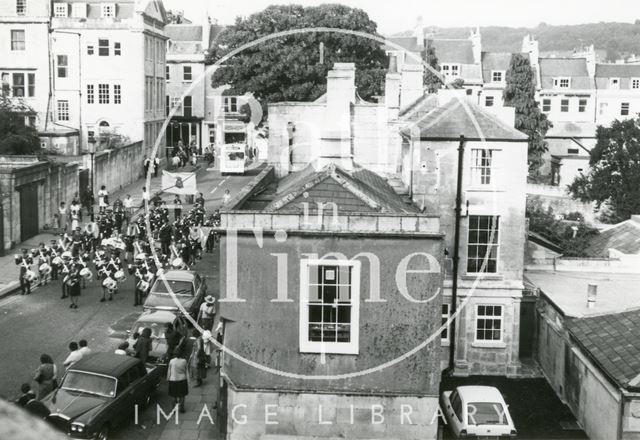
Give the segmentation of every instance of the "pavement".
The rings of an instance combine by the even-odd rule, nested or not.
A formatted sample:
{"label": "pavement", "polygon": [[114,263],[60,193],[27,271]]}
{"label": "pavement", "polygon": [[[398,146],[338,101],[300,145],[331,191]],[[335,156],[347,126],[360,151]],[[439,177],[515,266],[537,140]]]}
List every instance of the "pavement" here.
{"label": "pavement", "polygon": [[[99,302],[102,292],[100,284],[94,280],[81,293],[78,309],[69,309],[69,299],[60,299],[61,290],[60,281],[54,281],[34,289],[30,295],[16,295],[17,268],[12,253],[0,258],[0,281],[5,288],[0,293],[0,334],[5,335],[4,356],[0,357],[0,396],[11,398],[16,396],[22,383],[31,382],[41,354],[46,353],[52,356],[58,367],[59,373],[63,372],[62,364],[68,353],[68,342],[86,339],[90,348],[95,351],[113,351],[126,336],[125,330],[130,328],[142,311],[141,307],[133,307],[133,278],[129,279],[123,283],[113,301]],[[219,376],[216,368],[211,368],[204,386],[190,389],[186,402],[186,414],[179,414],[179,422],[162,420],[157,424],[157,406],[153,405],[140,416],[139,424],[125,424],[109,437],[118,440],[211,439],[220,438],[218,421],[215,408],[218,397]],[[224,189],[229,189],[233,197],[260,172],[261,165],[257,164],[248,172],[240,176],[221,176],[218,170],[213,170],[202,167],[197,171],[198,190],[203,192],[207,213],[221,206]],[[218,255],[206,253],[194,269],[205,277],[210,291],[219,288],[218,275]],[[142,179],[112,194],[110,199],[128,194],[139,198],[146,179]],[[37,247],[38,243],[50,241],[56,235],[46,232],[18,245],[16,249]],[[171,406],[166,391],[166,383],[162,383],[156,397],[156,402],[168,415]],[[152,180],[152,188],[159,187],[160,177]],[[170,200],[174,197],[167,193],[162,199]]]}

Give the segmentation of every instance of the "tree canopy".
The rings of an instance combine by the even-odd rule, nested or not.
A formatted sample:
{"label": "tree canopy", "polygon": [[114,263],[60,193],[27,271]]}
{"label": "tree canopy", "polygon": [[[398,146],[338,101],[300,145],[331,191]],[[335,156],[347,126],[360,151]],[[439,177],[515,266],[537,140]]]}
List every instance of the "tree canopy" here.
{"label": "tree canopy", "polygon": [[608,204],[612,211],[611,221],[622,221],[628,219],[631,215],[640,213],[640,116],[635,119],[630,119],[622,121],[614,120],[609,127],[599,126],[596,131],[597,142],[590,155],[590,169],[588,173],[579,175],[568,188],[573,197],[584,201],[595,201],[598,208],[604,203]]}
{"label": "tree canopy", "polygon": [[529,137],[528,154],[529,176],[535,179],[538,175],[538,171],[543,162],[542,155],[547,151],[548,146],[544,139],[547,131],[552,125],[545,114],[541,112],[535,99],[535,77],[528,56],[521,54],[514,54],[506,74],[506,86],[504,92],[504,106],[515,107],[515,128],[523,132]]}
{"label": "tree canopy", "polygon": [[[362,37],[338,33],[310,32],[277,37],[242,51],[225,62],[214,74],[212,80],[212,87],[230,85],[225,94],[241,95],[250,92],[261,102],[302,101],[315,100],[326,92],[326,75],[335,62],[354,62],[356,66],[356,82],[358,93],[365,100],[381,94],[387,63],[387,57],[378,41]],[[222,32],[214,46],[210,48],[208,62],[213,63],[231,51],[260,38],[282,31],[305,28],[325,27],[359,31],[378,36],[376,25],[363,10],[335,4],[326,4],[307,8],[299,5],[283,5],[271,6],[246,18],[238,18],[234,25],[228,27]]]}
{"label": "tree canopy", "polygon": [[[442,87],[443,83],[441,77],[430,69],[425,67],[424,76],[424,82],[426,90],[430,93],[434,93]],[[427,40],[427,44],[423,52],[422,58],[431,68],[437,72],[439,69],[439,61],[434,47],[431,40]]]}
{"label": "tree canopy", "polygon": [[11,102],[7,97],[0,97],[0,154],[7,155],[15,155],[32,154],[40,151],[40,144],[38,134],[36,129],[25,122],[27,116],[36,114],[26,104]]}

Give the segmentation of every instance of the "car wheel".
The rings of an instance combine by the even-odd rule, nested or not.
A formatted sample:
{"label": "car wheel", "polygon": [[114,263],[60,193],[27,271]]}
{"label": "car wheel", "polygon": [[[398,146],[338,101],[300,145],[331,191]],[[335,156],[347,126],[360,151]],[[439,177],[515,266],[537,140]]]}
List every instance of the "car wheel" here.
{"label": "car wheel", "polygon": [[108,440],[109,438],[109,427],[106,425],[100,429],[98,434],[96,438],[98,439],[96,440]]}

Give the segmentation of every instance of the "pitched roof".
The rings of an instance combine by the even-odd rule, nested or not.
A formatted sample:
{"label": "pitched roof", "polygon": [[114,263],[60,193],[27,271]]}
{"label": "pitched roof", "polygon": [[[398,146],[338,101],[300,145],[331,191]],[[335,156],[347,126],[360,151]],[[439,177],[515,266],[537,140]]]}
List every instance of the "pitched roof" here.
{"label": "pitched roof", "polygon": [[500,71],[507,71],[509,68],[513,54],[508,52],[482,52],[482,69],[483,81],[488,83],[492,81],[491,73],[495,70]]}
{"label": "pitched roof", "polygon": [[571,78],[570,89],[589,89],[593,88],[593,82],[588,73],[586,59],[582,58],[539,58],[541,84],[542,88],[548,89],[553,88],[553,78],[562,77]]}
{"label": "pitched roof", "polygon": [[588,318],[568,320],[565,324],[567,329],[581,348],[586,351],[593,362],[614,382],[621,387],[640,392],[638,381],[640,377],[640,310],[625,312]]}
{"label": "pitched roof", "polygon": [[[585,317],[610,313],[617,313],[627,311],[636,308],[640,308],[640,292],[638,288],[640,284],[640,274],[626,274],[587,272],[549,271],[527,271],[524,276],[533,284],[538,287],[545,296],[567,317]],[[587,292],[589,283],[596,283],[598,287],[596,306],[592,308],[587,308]]]}
{"label": "pitched roof", "polygon": [[596,78],[612,78],[610,77],[619,78],[640,78],[640,64],[597,64],[595,74]]}
{"label": "pitched roof", "polygon": [[419,212],[416,207],[404,201],[383,178],[368,170],[356,165],[353,171],[348,171],[334,164],[329,164],[320,170],[316,171],[314,162],[302,170],[287,176],[278,182],[278,186],[273,198],[263,210],[267,212],[293,213],[298,214],[303,211],[303,203],[309,203],[309,208],[312,212],[318,203],[327,203],[332,202],[338,205],[340,212],[363,213],[383,212],[388,213],[415,213]]}
{"label": "pitched roof", "polygon": [[210,27],[210,35],[208,48],[211,48],[225,28],[225,26],[215,24],[211,24]]}
{"label": "pitched roof", "polygon": [[440,64],[445,63],[474,64],[472,45],[471,41],[466,39],[436,39],[430,40],[430,44],[434,47],[436,56]]}
{"label": "pitched roof", "polygon": [[173,41],[177,41],[202,42],[202,26],[198,25],[188,24],[170,24],[165,26],[165,32],[169,39]]}
{"label": "pitched roof", "polygon": [[403,129],[403,133],[407,135],[413,135],[416,126],[419,130],[421,139],[458,139],[461,135],[468,139],[480,140],[525,141],[529,138],[523,133],[508,125],[495,116],[473,103],[465,101],[465,106],[459,99],[451,99],[449,102],[431,111]]}
{"label": "pitched roof", "polygon": [[[385,39],[389,41],[396,44],[400,46],[406,50],[412,52],[421,52],[421,47],[419,46],[417,38],[414,36],[410,36],[408,37],[390,37]],[[383,47],[384,50],[398,50],[398,48],[389,44],[385,44]]]}
{"label": "pitched roof", "polygon": [[640,254],[640,218],[635,218],[639,216],[633,218],[617,224],[614,226],[589,239],[589,243],[585,251],[590,255],[594,257],[608,257],[608,253],[609,249],[614,249],[625,254]]}
{"label": "pitched roof", "polygon": [[597,124],[590,122],[575,122],[571,121],[563,122],[558,122],[554,121],[552,127],[547,132],[545,137],[550,138],[556,137],[563,138],[573,137],[576,138],[596,138],[596,132]]}

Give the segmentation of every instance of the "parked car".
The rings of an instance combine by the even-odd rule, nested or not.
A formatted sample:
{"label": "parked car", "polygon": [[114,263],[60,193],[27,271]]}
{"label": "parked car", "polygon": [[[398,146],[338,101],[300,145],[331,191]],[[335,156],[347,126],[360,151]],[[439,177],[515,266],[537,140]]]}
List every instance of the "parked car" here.
{"label": "parked car", "polygon": [[192,327],[187,319],[183,316],[170,311],[162,310],[150,310],[142,313],[133,325],[131,329],[126,332],[129,334],[128,342],[131,349],[135,343],[133,336],[136,333],[141,334],[144,328],[150,328],[152,333],[152,346],[147,360],[148,364],[165,364],[164,354],[166,354],[167,346],[165,335],[166,323],[172,323],[175,329],[186,337],[185,341],[189,341],[189,329]]}
{"label": "parked car", "polygon": [[71,438],[107,440],[113,429],[134,416],[135,406],[147,407],[161,380],[158,368],[147,369],[137,358],[109,353],[96,353],[87,356],[71,366],[62,379],[59,387],[46,397],[42,402],[52,411],[48,419],[51,424],[64,432]]}
{"label": "parked car", "polygon": [[202,277],[194,271],[184,270],[168,270],[163,277],[157,277],[146,298],[143,307],[146,310],[166,310],[180,313],[181,311],[171,293],[175,294],[175,298],[183,306],[186,311],[194,317],[197,317],[199,309],[207,293],[207,287],[206,283]]}
{"label": "parked car", "polygon": [[455,390],[443,392],[441,398],[441,406],[451,430],[456,437],[478,437],[484,439],[495,439],[507,437],[515,437],[517,432],[505,401],[499,390],[494,387],[484,386],[459,386]]}

